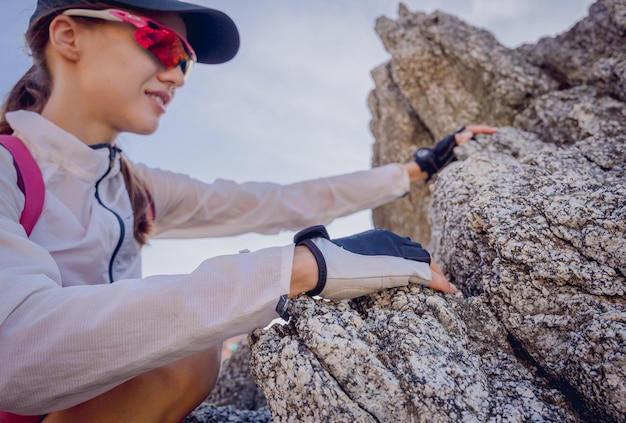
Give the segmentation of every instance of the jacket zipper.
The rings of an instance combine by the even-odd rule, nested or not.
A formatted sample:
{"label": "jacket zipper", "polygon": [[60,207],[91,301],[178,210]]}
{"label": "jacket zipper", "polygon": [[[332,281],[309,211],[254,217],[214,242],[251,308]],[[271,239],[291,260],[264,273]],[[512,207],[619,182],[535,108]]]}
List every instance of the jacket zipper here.
{"label": "jacket zipper", "polygon": [[107,176],[112,170],[114,166],[116,154],[120,150],[116,147],[107,144],[105,145],[109,150],[109,167],[103,176],[96,182],[95,189],[95,196],[99,204],[114,215],[118,221],[120,228],[120,236],[117,243],[110,260],[108,272],[109,274],[109,282],[114,283],[113,272],[113,267],[115,259],[122,245],[125,234],[125,227],[122,218],[113,210],[105,205],[102,201],[99,194],[99,185]]}

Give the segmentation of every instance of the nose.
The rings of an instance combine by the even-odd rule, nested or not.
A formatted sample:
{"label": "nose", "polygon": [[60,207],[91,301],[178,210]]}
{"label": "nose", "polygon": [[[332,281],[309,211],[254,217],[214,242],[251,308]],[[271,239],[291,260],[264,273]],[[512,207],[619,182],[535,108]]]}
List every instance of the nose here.
{"label": "nose", "polygon": [[171,84],[173,87],[178,88],[183,86],[185,82],[185,76],[181,67],[182,66],[177,66],[170,69],[161,69],[157,75],[158,79],[162,82]]}

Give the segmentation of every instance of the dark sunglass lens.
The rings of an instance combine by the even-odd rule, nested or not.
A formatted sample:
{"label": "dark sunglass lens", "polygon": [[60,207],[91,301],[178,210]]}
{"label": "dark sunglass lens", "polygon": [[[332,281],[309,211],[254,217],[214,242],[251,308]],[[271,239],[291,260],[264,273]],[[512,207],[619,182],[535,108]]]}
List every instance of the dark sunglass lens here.
{"label": "dark sunglass lens", "polygon": [[182,71],[184,75],[187,75],[189,68],[189,61],[187,60],[182,59],[180,62],[180,66]]}
{"label": "dark sunglass lens", "polygon": [[176,35],[169,31],[162,29],[153,29],[149,27],[144,27],[136,31],[136,38],[138,43],[147,50],[167,69],[177,66],[186,53],[182,47],[180,39]]}

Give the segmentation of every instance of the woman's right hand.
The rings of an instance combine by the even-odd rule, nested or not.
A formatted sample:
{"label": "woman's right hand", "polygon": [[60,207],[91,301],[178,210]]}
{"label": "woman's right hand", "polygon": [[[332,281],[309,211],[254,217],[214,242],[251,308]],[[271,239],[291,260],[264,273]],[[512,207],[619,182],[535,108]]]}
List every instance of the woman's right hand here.
{"label": "woman's right hand", "polygon": [[[456,289],[445,277],[438,266],[432,261],[428,252],[419,244],[388,231],[377,229],[368,231],[348,237],[330,240],[328,234],[323,226],[316,226],[304,230],[295,235],[296,251],[294,258],[294,272],[296,282],[302,280],[298,275],[309,274],[306,284],[297,283],[297,289],[292,289],[293,296],[303,293],[314,296],[318,295],[324,298],[338,300],[358,297],[385,289],[407,285],[411,283],[418,283],[443,292],[456,293]],[[317,272],[311,271],[312,262],[316,262]],[[309,250],[309,256],[298,248],[305,247]],[[317,274],[317,279],[312,281],[313,274]],[[308,272],[300,271],[308,267]]]}

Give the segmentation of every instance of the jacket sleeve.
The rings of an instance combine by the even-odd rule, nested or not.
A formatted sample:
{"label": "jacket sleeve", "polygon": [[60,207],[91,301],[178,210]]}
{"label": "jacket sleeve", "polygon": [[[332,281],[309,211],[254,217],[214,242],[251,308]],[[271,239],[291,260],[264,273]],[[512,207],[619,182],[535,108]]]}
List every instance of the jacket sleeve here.
{"label": "jacket sleeve", "polygon": [[328,224],[335,218],[378,206],[405,195],[408,191],[410,183],[407,171],[402,164],[391,164],[366,171],[284,185],[252,182],[239,184],[233,181],[217,180],[210,184],[193,179],[188,176],[137,165],[138,171],[147,183],[154,199],[156,220],[156,235],[161,238],[182,238],[228,236],[252,232],[271,234],[284,230],[296,230],[315,224]]}
{"label": "jacket sleeve", "polygon": [[29,240],[18,221],[24,199],[16,184],[16,176],[9,155],[0,153],[0,358],[0,410],[23,414],[40,414],[73,406],[105,392],[137,375],[215,345],[231,336],[247,332],[256,327],[267,325],[277,316],[274,309],[280,296],[288,292],[294,245],[264,249],[253,253],[223,256],[206,260],[192,274],[155,276],[149,278],[121,280],[109,285],[76,286],[61,288],[60,272],[49,253]]}

